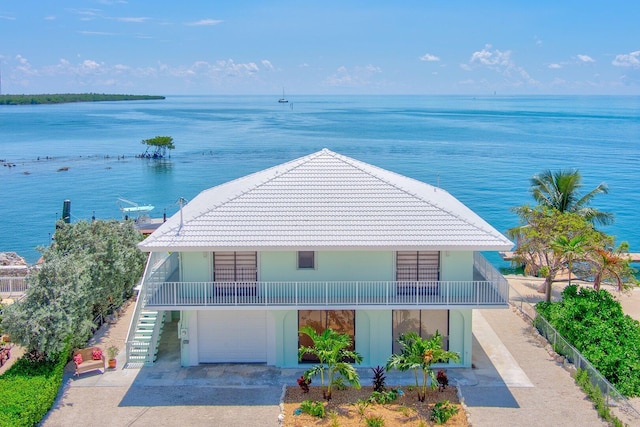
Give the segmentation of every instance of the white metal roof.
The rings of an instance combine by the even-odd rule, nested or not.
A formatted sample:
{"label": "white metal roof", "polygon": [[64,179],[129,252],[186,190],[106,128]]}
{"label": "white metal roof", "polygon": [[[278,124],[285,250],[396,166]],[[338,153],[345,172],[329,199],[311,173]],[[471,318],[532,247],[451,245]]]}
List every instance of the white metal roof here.
{"label": "white metal roof", "polygon": [[344,250],[348,249],[441,250],[509,250],[514,244],[445,190],[324,149],[315,153],[229,182],[203,191],[138,246],[145,251],[282,250]]}

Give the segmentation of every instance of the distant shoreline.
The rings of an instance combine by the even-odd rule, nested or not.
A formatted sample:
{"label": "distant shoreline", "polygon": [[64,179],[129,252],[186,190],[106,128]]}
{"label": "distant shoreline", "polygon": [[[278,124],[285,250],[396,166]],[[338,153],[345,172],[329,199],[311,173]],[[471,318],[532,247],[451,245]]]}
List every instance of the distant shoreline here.
{"label": "distant shoreline", "polygon": [[75,94],[68,94],[47,94],[25,95],[0,95],[0,105],[28,105],[51,104],[86,102],[124,101],[155,100],[164,100],[165,96],[151,95],[137,95],[115,94],[97,94],[93,93]]}

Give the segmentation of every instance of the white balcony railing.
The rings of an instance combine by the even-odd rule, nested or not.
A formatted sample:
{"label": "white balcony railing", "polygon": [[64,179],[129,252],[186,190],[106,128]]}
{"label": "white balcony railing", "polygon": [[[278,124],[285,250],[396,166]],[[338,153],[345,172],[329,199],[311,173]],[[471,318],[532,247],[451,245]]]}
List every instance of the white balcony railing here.
{"label": "white balcony railing", "polygon": [[409,306],[426,305],[451,306],[506,306],[507,302],[505,296],[498,291],[491,281],[448,281],[414,282],[379,281],[304,282],[288,281],[286,282],[171,282],[149,283],[146,289],[145,299],[147,307],[163,308],[181,306],[258,306],[281,307],[352,306]]}

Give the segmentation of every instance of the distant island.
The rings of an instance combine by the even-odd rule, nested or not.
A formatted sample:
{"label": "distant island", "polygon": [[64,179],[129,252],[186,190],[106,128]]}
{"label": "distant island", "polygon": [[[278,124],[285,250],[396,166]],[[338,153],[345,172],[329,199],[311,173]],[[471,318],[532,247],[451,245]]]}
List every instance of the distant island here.
{"label": "distant island", "polygon": [[164,100],[165,96],[141,95],[105,94],[85,93],[87,94],[48,94],[26,95],[0,95],[0,105],[25,105],[48,104],[70,103],[81,102],[125,101],[152,100]]}

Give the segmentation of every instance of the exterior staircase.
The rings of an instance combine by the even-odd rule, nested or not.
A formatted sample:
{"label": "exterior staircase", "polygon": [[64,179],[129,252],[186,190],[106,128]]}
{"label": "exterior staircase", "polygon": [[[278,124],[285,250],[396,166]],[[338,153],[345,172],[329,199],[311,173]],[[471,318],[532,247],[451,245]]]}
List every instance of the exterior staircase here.
{"label": "exterior staircase", "polygon": [[157,357],[158,347],[164,324],[165,311],[158,311],[142,309],[136,322],[132,340],[127,342],[127,365],[133,365],[138,366],[145,365],[147,366],[153,364]]}

